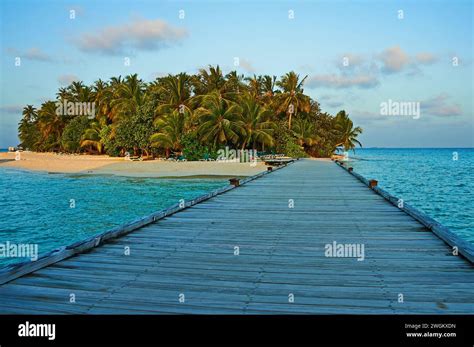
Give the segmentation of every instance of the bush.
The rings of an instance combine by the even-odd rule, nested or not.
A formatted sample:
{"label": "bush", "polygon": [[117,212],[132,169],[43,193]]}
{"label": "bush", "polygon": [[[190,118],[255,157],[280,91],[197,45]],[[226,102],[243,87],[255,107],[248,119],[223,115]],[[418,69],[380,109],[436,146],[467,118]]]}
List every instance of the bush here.
{"label": "bush", "polygon": [[64,129],[61,138],[61,145],[64,150],[71,153],[75,153],[79,152],[80,148],[81,137],[84,132],[90,126],[90,121],[87,116],[77,116],[68,123]]}
{"label": "bush", "polygon": [[290,138],[286,143],[284,147],[282,152],[288,156],[294,158],[301,158],[308,157],[308,155],[301,146],[298,145],[295,140]]}
{"label": "bush", "polygon": [[99,134],[100,139],[104,146],[106,154],[113,157],[116,157],[120,155],[120,150],[116,144],[115,140],[111,137],[112,129],[111,125],[107,125],[103,127],[102,127]]}
{"label": "bush", "polygon": [[181,143],[183,147],[183,155],[187,160],[194,161],[207,158],[211,158],[215,159],[217,156],[217,151],[209,149],[209,147],[202,145],[199,141],[195,133],[190,133],[183,136]]}
{"label": "bush", "polygon": [[140,107],[138,113],[120,121],[116,129],[115,142],[116,147],[122,148],[127,151],[133,151],[134,155],[142,154],[140,152],[150,153],[151,145],[149,139],[156,129],[153,123],[154,117],[153,109],[149,106],[145,105]]}
{"label": "bush", "polygon": [[292,133],[288,128],[287,123],[283,121],[278,122],[274,133],[275,147],[275,151],[280,154],[284,154],[291,157],[296,158],[300,158],[308,156],[302,147],[298,145],[296,137]]}

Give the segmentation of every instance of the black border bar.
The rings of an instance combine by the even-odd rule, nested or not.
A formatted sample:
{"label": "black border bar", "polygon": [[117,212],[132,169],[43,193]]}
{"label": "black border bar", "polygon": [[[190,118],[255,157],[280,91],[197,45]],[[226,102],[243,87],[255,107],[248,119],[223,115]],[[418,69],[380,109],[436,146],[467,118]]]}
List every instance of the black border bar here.
{"label": "black border bar", "polygon": [[[89,315],[85,316],[69,315],[64,316],[48,315],[0,315],[0,346],[19,345],[60,345],[83,344],[125,344],[136,345],[150,343],[172,343],[177,344],[186,343],[227,344],[232,343],[283,344],[351,344],[432,345],[459,345],[474,346],[474,315],[286,315],[282,316],[260,315],[145,315],[141,316],[131,315]],[[18,337],[19,325],[28,322],[38,324],[55,324],[55,340],[51,341],[46,337]],[[455,333],[456,337],[407,337],[407,333]],[[446,324],[440,327],[435,324]],[[415,329],[416,324],[421,327]]]}

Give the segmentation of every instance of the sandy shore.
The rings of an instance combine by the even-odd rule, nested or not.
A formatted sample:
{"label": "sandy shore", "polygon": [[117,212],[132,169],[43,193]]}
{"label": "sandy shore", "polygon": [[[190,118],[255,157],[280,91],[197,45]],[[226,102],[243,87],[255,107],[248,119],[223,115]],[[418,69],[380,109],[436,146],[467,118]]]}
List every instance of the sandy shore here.
{"label": "sandy shore", "polygon": [[197,161],[195,162],[172,162],[156,160],[148,161],[133,161],[105,156],[89,155],[60,155],[48,153],[20,152],[20,160],[15,160],[15,153],[0,153],[0,166],[46,172],[57,173],[105,174],[134,177],[178,177],[211,176],[233,177],[238,176],[251,176],[267,169],[263,163],[252,164],[246,163],[206,162]]}

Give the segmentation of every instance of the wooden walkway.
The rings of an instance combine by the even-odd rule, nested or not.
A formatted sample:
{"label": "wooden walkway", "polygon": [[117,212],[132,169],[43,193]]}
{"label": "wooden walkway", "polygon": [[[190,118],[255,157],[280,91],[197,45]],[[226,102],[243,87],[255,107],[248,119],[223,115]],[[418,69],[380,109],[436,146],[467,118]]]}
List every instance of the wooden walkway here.
{"label": "wooden walkway", "polygon": [[[365,186],[357,179],[331,162],[308,160],[300,161],[158,221],[82,254],[66,259],[0,286],[0,314],[240,314],[317,314],[474,313],[474,266],[463,257],[452,255],[450,247],[420,223]],[[339,244],[364,244],[365,259],[325,257],[325,245],[335,241]],[[130,247],[130,255],[124,255],[124,247]],[[70,303],[71,294],[75,295],[75,303]],[[289,209],[290,199],[294,201],[294,207]]]}

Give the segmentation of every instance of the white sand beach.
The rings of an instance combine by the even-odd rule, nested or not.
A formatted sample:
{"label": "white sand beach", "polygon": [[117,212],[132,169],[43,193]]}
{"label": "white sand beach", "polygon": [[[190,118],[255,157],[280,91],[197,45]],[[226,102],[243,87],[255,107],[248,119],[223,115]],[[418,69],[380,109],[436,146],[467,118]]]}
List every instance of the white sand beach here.
{"label": "white sand beach", "polygon": [[43,153],[29,152],[25,151],[20,153],[20,160],[15,160],[15,153],[0,153],[0,166],[46,172],[58,173],[106,174],[133,177],[182,177],[205,176],[223,176],[227,177],[240,176],[250,176],[266,170],[265,164],[261,163],[243,163],[204,161],[196,161],[174,162],[158,160],[142,161],[132,161],[121,158],[116,158],[103,155],[61,155],[50,153]]}

